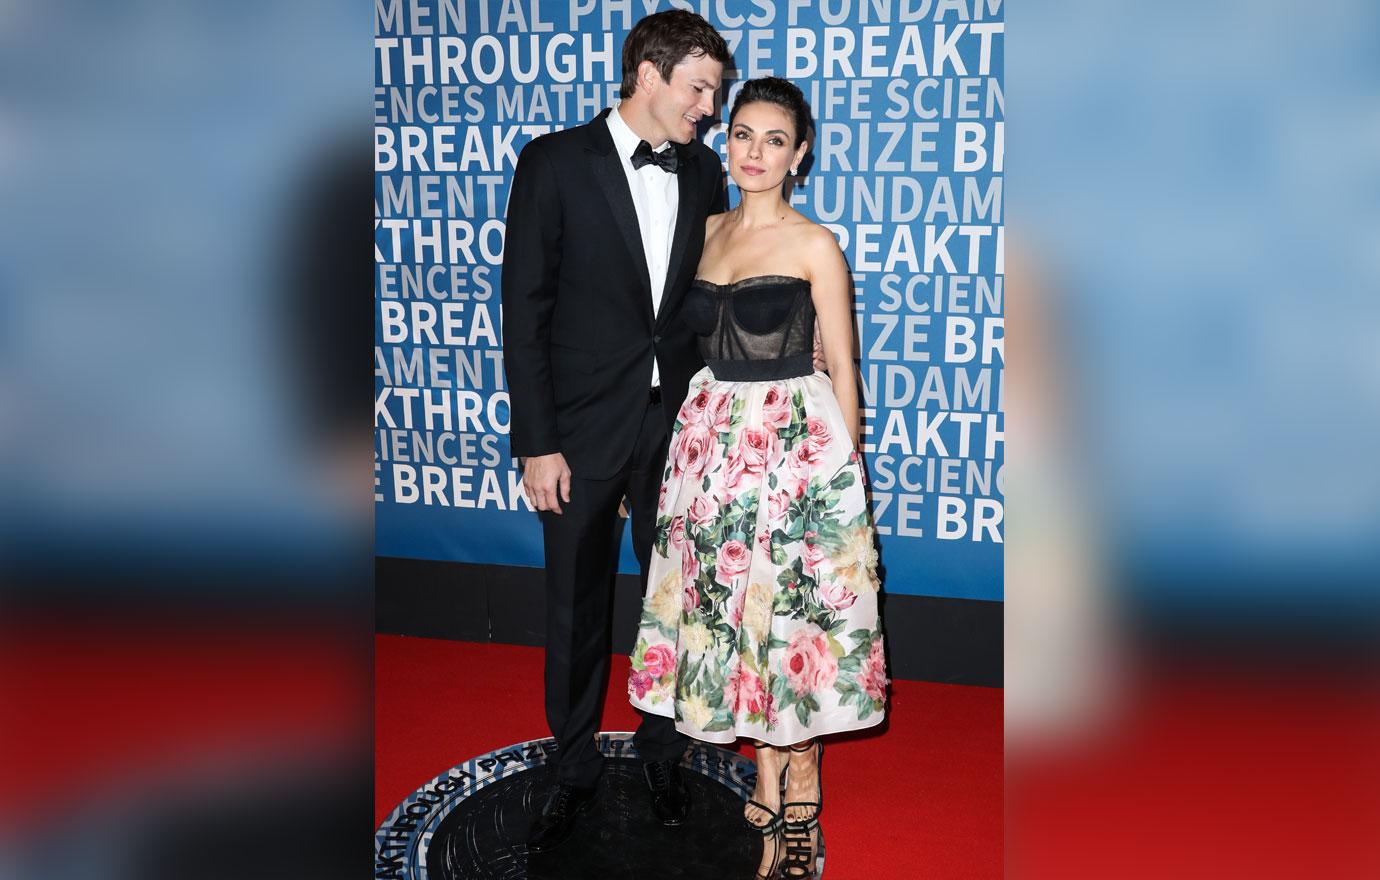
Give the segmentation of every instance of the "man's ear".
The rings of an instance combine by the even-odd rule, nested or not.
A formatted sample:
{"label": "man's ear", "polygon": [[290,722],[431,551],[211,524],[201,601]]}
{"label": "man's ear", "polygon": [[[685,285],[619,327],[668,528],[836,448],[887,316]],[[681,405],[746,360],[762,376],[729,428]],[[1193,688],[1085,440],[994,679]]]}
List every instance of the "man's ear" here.
{"label": "man's ear", "polygon": [[663,82],[661,75],[655,64],[649,60],[644,60],[638,64],[637,73],[637,79],[639,88],[650,91],[655,85]]}

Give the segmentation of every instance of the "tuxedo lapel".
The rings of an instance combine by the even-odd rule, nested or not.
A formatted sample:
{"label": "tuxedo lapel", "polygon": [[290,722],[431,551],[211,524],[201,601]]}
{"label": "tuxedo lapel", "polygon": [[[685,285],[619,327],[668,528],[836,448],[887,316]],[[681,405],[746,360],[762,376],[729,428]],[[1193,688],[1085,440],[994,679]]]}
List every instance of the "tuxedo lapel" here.
{"label": "tuxedo lapel", "polygon": [[650,291],[650,276],[642,242],[636,209],[620,157],[615,150],[603,114],[590,123],[591,144],[589,157],[594,175],[608,203],[617,226],[640,274],[643,289],[646,293],[647,312],[649,320],[651,316]]}
{"label": "tuxedo lapel", "polygon": [[677,145],[680,155],[680,169],[678,175],[678,208],[661,307],[658,311],[658,325],[669,314],[673,313],[679,296],[684,292],[676,289],[676,284],[688,245],[692,225],[698,216],[698,188],[695,184],[698,179],[698,157],[694,152]]}

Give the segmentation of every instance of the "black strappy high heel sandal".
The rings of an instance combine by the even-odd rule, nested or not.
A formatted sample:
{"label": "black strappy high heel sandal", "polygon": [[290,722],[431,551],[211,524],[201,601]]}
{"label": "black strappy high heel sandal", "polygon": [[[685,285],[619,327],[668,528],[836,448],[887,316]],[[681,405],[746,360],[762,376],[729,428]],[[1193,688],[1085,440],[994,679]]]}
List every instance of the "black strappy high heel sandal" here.
{"label": "black strappy high heel sandal", "polygon": [[771,860],[764,873],[759,869],[754,875],[757,880],[773,880],[777,875],[777,869],[781,861],[781,830],[783,826],[783,820],[780,814],[757,801],[749,799],[748,804],[756,807],[768,814],[771,818],[769,822],[763,825],[757,825],[745,817],[744,821],[748,826],[762,835],[764,851],[769,838],[772,846],[772,853]]}
{"label": "black strappy high heel sandal", "polygon": [[[795,801],[783,803],[781,810],[786,857],[780,863],[780,877],[790,880],[804,880],[815,876],[817,837],[815,833],[819,826],[819,813],[822,808],[822,777],[819,776],[822,762],[823,743],[817,740],[801,748],[790,746],[792,752],[801,753],[816,749],[816,774],[819,779],[816,785],[821,794],[816,801]],[[793,821],[784,818],[789,807],[813,808],[812,812],[806,819]]]}
{"label": "black strappy high heel sandal", "polygon": [[[762,835],[764,839],[764,850],[766,845],[766,838],[771,838],[773,849],[772,858],[765,874],[759,871],[754,874],[756,880],[772,880],[777,876],[776,872],[781,860],[781,840],[780,833],[784,823],[783,815],[784,807],[777,811],[750,797],[745,803],[766,813],[770,818],[767,823],[759,825],[744,816],[744,822],[748,827]],[[785,779],[789,760],[779,774],[779,793],[784,796]],[[754,741],[754,747],[761,748],[766,745]]]}

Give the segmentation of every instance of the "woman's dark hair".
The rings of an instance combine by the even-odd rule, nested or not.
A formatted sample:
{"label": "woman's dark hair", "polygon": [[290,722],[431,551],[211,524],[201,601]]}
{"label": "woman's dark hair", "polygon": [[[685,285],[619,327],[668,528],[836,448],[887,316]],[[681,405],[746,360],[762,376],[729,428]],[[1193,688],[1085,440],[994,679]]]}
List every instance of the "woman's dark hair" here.
{"label": "woman's dark hair", "polygon": [[792,116],[796,127],[795,145],[796,149],[805,141],[810,125],[810,109],[800,88],[790,81],[776,77],[765,77],[746,81],[739,90],[731,111],[729,121],[730,129],[740,109],[752,103],[763,102],[774,104]]}
{"label": "woman's dark hair", "polygon": [[622,80],[619,97],[625,99],[632,96],[636,90],[637,70],[642,61],[649,60],[653,63],[664,81],[669,82],[674,68],[688,56],[707,55],[728,68],[732,66],[732,56],[724,39],[703,17],[685,10],[673,9],[645,16],[635,24],[625,40],[622,53]]}

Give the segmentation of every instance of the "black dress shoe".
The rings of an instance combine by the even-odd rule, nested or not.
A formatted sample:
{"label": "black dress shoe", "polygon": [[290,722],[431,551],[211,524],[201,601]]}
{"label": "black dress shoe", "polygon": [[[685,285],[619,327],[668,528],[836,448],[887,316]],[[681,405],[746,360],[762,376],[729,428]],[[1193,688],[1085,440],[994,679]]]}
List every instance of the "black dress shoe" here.
{"label": "black dress shoe", "polygon": [[535,853],[547,852],[556,848],[568,838],[573,828],[578,814],[594,800],[596,788],[582,788],[569,784],[561,783],[553,790],[541,815],[532,825],[528,839],[528,850]]}
{"label": "black dress shoe", "polygon": [[668,761],[644,761],[644,775],[650,792],[653,815],[663,824],[669,826],[677,826],[683,823],[689,812],[690,798],[678,762]]}

